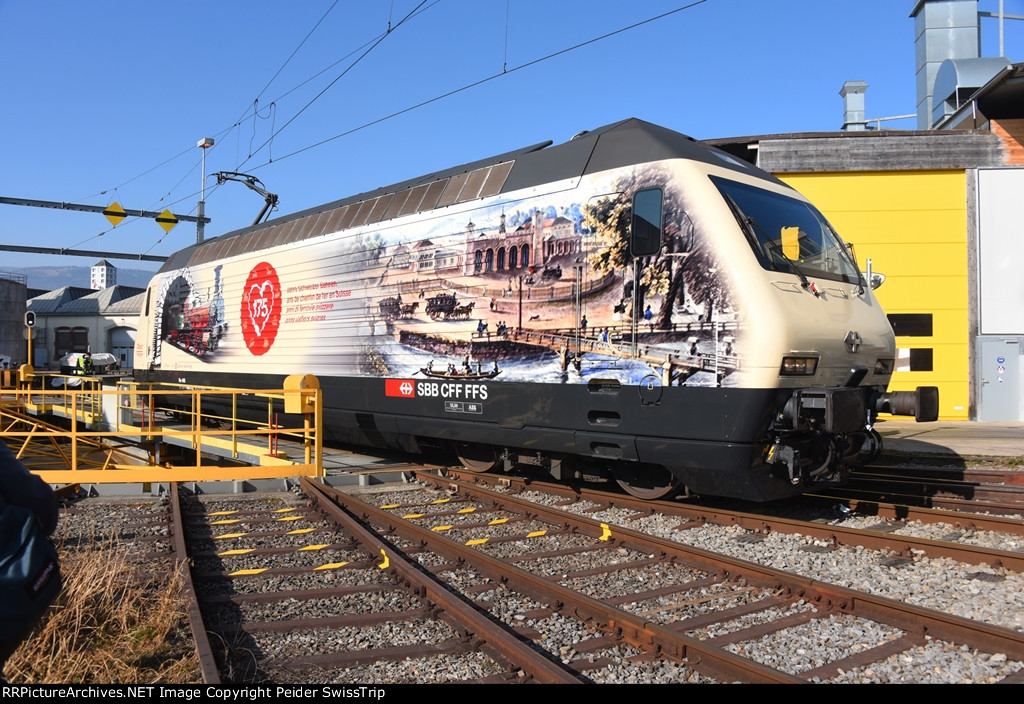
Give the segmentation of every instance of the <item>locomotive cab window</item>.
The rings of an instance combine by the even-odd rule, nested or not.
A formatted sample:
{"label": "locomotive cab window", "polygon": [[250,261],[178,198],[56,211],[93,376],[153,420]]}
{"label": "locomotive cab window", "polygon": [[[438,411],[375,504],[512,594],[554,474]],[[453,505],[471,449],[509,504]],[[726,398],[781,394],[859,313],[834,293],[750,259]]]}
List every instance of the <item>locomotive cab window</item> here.
{"label": "locomotive cab window", "polygon": [[850,283],[859,283],[860,273],[848,249],[818,210],[808,203],[777,193],[716,177],[710,177],[730,206],[760,263],[765,269]]}
{"label": "locomotive cab window", "polygon": [[632,221],[630,244],[630,251],[632,255],[637,257],[650,256],[658,253],[661,248],[663,191],[659,188],[636,191],[633,198]]}

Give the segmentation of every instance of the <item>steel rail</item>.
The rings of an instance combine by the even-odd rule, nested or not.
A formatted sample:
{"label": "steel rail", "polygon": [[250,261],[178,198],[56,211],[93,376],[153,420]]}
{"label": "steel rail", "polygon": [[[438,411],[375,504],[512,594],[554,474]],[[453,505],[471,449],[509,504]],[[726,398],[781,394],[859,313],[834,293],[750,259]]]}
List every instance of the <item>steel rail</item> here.
{"label": "steel rail", "polygon": [[[433,604],[399,610],[378,610],[366,613],[344,611],[338,614],[323,612],[305,617],[243,619],[239,622],[221,621],[212,630],[229,641],[241,634],[284,633],[300,630],[332,631],[351,628],[371,631],[386,624],[396,624],[398,628],[407,628],[417,621],[437,621],[437,607]],[[344,668],[386,660],[396,660],[442,654],[462,655],[476,649],[477,643],[465,637],[466,629],[462,624],[454,624],[455,635],[428,645],[417,643],[401,646],[327,650],[279,660],[278,667],[293,672],[330,668]],[[382,583],[293,590],[252,593],[204,594],[202,607],[233,608],[248,604],[284,603],[344,597],[377,591],[393,591],[416,597],[407,584],[389,574]],[[207,571],[193,570],[193,579],[244,579],[258,575],[260,579],[309,574],[310,565],[263,568],[251,573],[247,570],[212,569]],[[267,511],[234,511],[205,512],[206,519],[191,520],[187,526],[209,527],[236,522],[240,516],[246,523],[264,523],[281,521],[279,512],[270,520]],[[346,536],[344,542],[333,544],[341,552],[360,551],[364,559],[345,561],[337,570],[377,571],[380,558],[367,554],[354,538]],[[329,520],[322,510],[308,507],[300,513],[289,511],[290,516],[298,515],[313,523],[331,524],[318,530],[336,535],[341,527],[337,522]],[[242,550],[247,557],[259,556],[265,558],[282,555],[282,547]],[[197,564],[205,558],[227,556],[233,551],[192,551],[191,556]],[[262,539],[272,536],[284,536],[295,531],[262,531],[256,530],[235,537],[256,536]],[[293,545],[284,549],[284,554],[302,552],[300,547]]]}
{"label": "steel rail", "polygon": [[221,679],[199,605],[198,598],[191,575],[191,559],[187,552],[185,537],[183,516],[180,501],[180,494],[177,483],[171,483],[171,502],[172,518],[171,533],[173,541],[176,568],[181,576],[183,587],[183,595],[186,600],[186,610],[204,683],[209,684],[221,684]]}
{"label": "steel rail", "polygon": [[[806,497],[845,504],[854,513],[866,516],[875,516],[897,520],[916,521],[928,524],[945,523],[959,528],[1007,533],[1017,535],[1024,535],[1024,520],[1013,516],[975,513],[967,510],[957,511],[938,508],[921,507],[898,503],[880,501],[876,499],[860,499],[823,493],[807,494]],[[990,505],[971,504],[965,508],[990,510]],[[1022,511],[1024,506],[1017,510]]]}
{"label": "steel rail", "polygon": [[968,500],[982,504],[986,502],[999,502],[1018,505],[1018,510],[1024,510],[1024,503],[1021,498],[1024,493],[1024,487],[1016,484],[989,484],[972,481],[932,477],[892,476],[888,475],[859,473],[851,476],[846,485],[853,490],[868,492],[896,494],[917,498],[921,500]]}
{"label": "steel rail", "polygon": [[301,488],[310,499],[333,520],[337,522],[357,540],[372,555],[380,554],[388,558],[390,568],[415,590],[455,619],[453,626],[469,629],[480,642],[480,647],[492,651],[519,668],[539,683],[581,683],[577,675],[542,655],[509,631],[483,614],[476,608],[425,573],[420,567],[409,562],[389,544],[385,542],[358,522],[350,509],[336,502],[337,493],[303,477],[299,479]]}
{"label": "steel rail", "polygon": [[[1024,512],[1024,503],[1018,501],[1008,502],[984,501],[956,498],[935,494],[924,497],[920,494],[902,494],[894,490],[884,491],[867,489],[861,490],[855,487],[833,488],[838,501],[861,502],[867,504],[874,502],[910,506],[917,504],[923,508],[949,511],[963,514],[982,511],[1004,515],[1019,515]],[[811,496],[820,494],[807,494]]]}
{"label": "steel rail", "polygon": [[[648,535],[622,527],[616,527],[611,531],[617,541],[625,546],[648,552],[658,551],[712,573],[723,572],[739,575],[768,589],[781,589],[823,606],[895,626],[910,632],[923,632],[933,637],[1004,654],[1015,659],[1024,660],[1024,634],[1004,627],[996,626],[811,579],[769,567]],[[602,522],[535,503],[507,494],[496,494],[475,485],[429,474],[418,473],[418,478],[438,488],[461,491],[482,501],[501,502],[558,525],[569,521],[576,522],[591,535],[600,536],[610,527]]]}
{"label": "steel rail", "polygon": [[[889,463],[877,460],[869,465],[853,471],[850,477],[869,476],[938,479],[961,482],[972,482],[984,485],[1002,485],[1019,486],[1024,485],[1024,471],[1010,467],[965,465],[961,466],[930,466],[926,464]],[[956,460],[963,461],[963,457],[957,457]],[[990,458],[987,463],[994,464]],[[937,457],[935,461],[942,461]]]}
{"label": "steel rail", "polygon": [[[789,518],[701,506],[692,506],[669,501],[647,501],[608,492],[545,482],[528,482],[520,478],[448,471],[452,477],[469,477],[468,481],[475,484],[494,483],[522,489],[531,486],[541,491],[590,501],[611,507],[625,508],[644,515],[655,511],[683,518],[698,526],[705,523],[726,526],[738,526],[750,531],[763,532],[773,530],[791,534],[798,533],[829,542],[833,546],[852,545],[875,549],[895,550],[904,556],[919,552],[934,558],[945,557],[973,565],[985,564],[1001,567],[1017,572],[1024,572],[1024,553],[877,531],[866,528],[853,528],[830,524],[820,524]],[[1019,521],[943,511],[941,518],[958,526],[1006,531],[1020,534],[1024,529]],[[898,514],[903,507],[892,507],[890,513]]]}
{"label": "steel rail", "polygon": [[[592,622],[602,630],[655,654],[664,654],[722,679],[762,683],[801,683],[805,680],[707,644],[636,615],[573,591],[553,582],[426,529],[330,487],[321,487],[308,482],[328,498],[362,520],[374,524],[386,532],[425,545],[456,563],[470,565],[479,573],[539,600],[555,604],[585,622]],[[569,515],[559,512],[543,512],[551,522],[557,524],[565,522]],[[435,477],[441,486],[451,485],[451,481]],[[706,568],[713,572],[722,572],[709,561]],[[522,501],[523,510],[534,506]],[[593,537],[602,535],[598,526]],[[652,545],[646,544],[643,549],[650,551]],[[487,501],[497,497],[492,494]]]}

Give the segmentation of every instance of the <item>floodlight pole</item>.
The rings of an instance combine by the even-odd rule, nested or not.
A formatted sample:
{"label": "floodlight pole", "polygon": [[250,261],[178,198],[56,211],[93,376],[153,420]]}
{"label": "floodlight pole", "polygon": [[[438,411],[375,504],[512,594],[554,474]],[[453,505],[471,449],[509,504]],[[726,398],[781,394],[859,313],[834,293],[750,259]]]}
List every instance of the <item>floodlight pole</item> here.
{"label": "floodlight pole", "polygon": [[204,138],[198,141],[197,145],[202,151],[202,170],[201,197],[197,207],[197,244],[201,244],[204,239],[205,199],[205,168],[206,150],[215,143],[213,138]]}

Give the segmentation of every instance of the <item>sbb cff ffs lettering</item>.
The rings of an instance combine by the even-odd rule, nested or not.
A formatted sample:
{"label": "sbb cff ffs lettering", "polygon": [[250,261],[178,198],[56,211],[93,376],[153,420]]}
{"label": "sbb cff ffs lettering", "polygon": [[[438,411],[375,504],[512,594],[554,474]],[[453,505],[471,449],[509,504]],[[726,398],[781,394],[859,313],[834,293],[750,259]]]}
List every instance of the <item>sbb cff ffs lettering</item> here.
{"label": "sbb cff ffs lettering", "polygon": [[486,400],[488,396],[487,384],[482,384],[447,382],[418,382],[416,388],[417,395],[423,397],[439,397],[449,399],[471,399]]}

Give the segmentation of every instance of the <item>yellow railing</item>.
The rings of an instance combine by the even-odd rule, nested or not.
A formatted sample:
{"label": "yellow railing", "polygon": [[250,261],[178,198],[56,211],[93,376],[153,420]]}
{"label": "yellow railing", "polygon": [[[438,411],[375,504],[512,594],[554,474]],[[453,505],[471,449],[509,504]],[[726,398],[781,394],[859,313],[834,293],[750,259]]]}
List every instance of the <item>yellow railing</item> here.
{"label": "yellow railing", "polygon": [[79,484],[241,480],[304,476],[323,477],[321,434],[322,398],[317,378],[307,375],[288,376],[283,389],[235,389],[170,385],[152,386],[123,380],[111,388],[100,388],[99,380],[83,378],[80,388],[31,388],[26,383],[15,389],[5,389],[0,403],[0,436],[31,470],[50,484]]}

